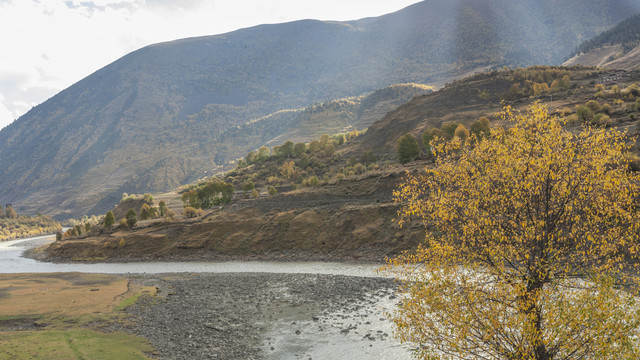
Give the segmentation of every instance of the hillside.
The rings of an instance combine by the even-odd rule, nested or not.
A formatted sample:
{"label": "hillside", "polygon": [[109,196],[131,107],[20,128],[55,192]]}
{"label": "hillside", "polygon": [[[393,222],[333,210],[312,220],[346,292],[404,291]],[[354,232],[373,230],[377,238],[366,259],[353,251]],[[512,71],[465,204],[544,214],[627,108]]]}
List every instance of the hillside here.
{"label": "hillside", "polygon": [[[347,22],[327,22],[308,20],[276,25],[265,25],[221,35],[187,39],[145,47],[122,58],[80,81],[29,112],[0,132],[0,200],[14,203],[18,211],[32,213],[37,211],[62,217],[103,212],[117,202],[123,192],[165,191],[203,176],[243,154],[287,133],[298,136],[296,130],[286,126],[290,119],[283,110],[303,108],[330,100],[359,96],[396,83],[440,84],[462,75],[497,66],[559,63],[583,40],[592,37],[640,9],[640,0],[589,1],[429,0],[389,15]],[[268,116],[283,127],[265,126],[261,136],[250,136],[234,131],[246,123]],[[220,135],[236,133],[236,141]]]}
{"label": "hillside", "polygon": [[[131,260],[162,259],[167,260],[248,259],[380,260],[416,246],[424,238],[424,229],[415,224],[401,229],[393,222],[398,208],[392,195],[406,172],[419,172],[433,161],[426,156],[402,166],[397,162],[395,143],[407,131],[419,138],[427,129],[451,122],[469,125],[481,116],[489,117],[492,126],[504,126],[496,115],[502,100],[520,111],[536,101],[542,101],[552,113],[566,118],[569,130],[584,126],[628,128],[630,136],[637,136],[640,123],[640,73],[577,67],[570,68],[538,66],[526,69],[492,71],[454,82],[434,93],[418,97],[388,114],[365,133],[345,140],[344,136],[319,139],[296,152],[285,154],[283,146],[267,151],[261,156],[252,156],[219,179],[239,190],[250,184],[255,191],[236,192],[235,199],[228,205],[207,208],[191,217],[182,217],[180,197],[185,195],[185,205],[196,205],[199,191],[205,188],[209,180],[183,187],[182,193],[164,194],[163,198],[178,215],[173,219],[145,220],[131,230],[121,227],[102,229],[98,226],[89,234],[56,242],[45,252],[49,259],[70,260]],[[640,170],[640,156],[630,159],[633,169]],[[375,148],[375,157],[366,157]]]}
{"label": "hillside", "polygon": [[592,66],[598,66],[616,69],[630,70],[637,69],[640,65],[640,15],[634,15],[615,26],[615,27],[604,32],[591,39],[584,42],[575,50],[570,59],[563,64],[569,66],[575,65]]}

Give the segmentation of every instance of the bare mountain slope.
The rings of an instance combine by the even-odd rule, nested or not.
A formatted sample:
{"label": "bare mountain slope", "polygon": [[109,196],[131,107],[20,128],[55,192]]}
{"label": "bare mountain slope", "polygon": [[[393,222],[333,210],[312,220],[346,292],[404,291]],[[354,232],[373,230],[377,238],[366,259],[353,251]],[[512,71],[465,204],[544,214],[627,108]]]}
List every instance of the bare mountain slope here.
{"label": "bare mountain slope", "polygon": [[440,83],[475,70],[504,65],[525,65],[535,63],[558,63],[581,41],[609,28],[630,13],[640,11],[640,0],[518,0],[427,0],[395,13],[379,17],[346,22],[301,21],[283,24],[259,26],[227,34],[187,39],[154,45],[135,51],[89,76],[35,108],[0,132],[0,200],[13,203],[20,212],[40,212],[62,216],[102,212],[116,203],[122,192],[163,191],[192,180],[282,134],[285,128],[268,128],[263,132],[272,139],[239,135],[236,143],[223,137],[249,121],[283,110],[303,108],[315,103],[363,94],[396,83]]}

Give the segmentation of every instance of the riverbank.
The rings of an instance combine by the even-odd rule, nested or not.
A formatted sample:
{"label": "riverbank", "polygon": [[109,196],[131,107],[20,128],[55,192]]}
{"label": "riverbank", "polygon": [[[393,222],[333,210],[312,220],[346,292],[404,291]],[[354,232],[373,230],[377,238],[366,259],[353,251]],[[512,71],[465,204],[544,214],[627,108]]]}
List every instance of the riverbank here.
{"label": "riverbank", "polygon": [[132,320],[112,325],[112,330],[129,332],[147,338],[156,350],[152,358],[163,359],[334,359],[340,358],[359,359],[410,359],[409,349],[393,338],[391,324],[383,314],[392,309],[396,301],[395,292],[397,285],[392,279],[328,275],[231,273],[227,274],[190,274],[128,275],[129,280],[140,285],[157,287],[159,293],[154,297],[144,297],[126,310]]}

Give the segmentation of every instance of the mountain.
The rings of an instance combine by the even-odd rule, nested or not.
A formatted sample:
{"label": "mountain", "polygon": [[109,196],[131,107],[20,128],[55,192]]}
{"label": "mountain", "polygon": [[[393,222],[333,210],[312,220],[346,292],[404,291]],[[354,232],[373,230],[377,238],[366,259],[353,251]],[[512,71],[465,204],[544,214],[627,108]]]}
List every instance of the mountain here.
{"label": "mountain", "polygon": [[264,25],[220,35],[186,39],[149,46],[129,54],[82,80],[33,109],[0,132],[0,200],[13,203],[21,213],[38,211],[59,217],[103,212],[117,202],[123,192],[163,191],[197,178],[285,133],[265,128],[271,139],[238,135],[239,142],[229,142],[224,136],[247,123],[289,109],[298,109],[335,99],[357,96],[397,83],[441,84],[457,77],[497,66],[559,63],[582,41],[609,28],[630,14],[640,12],[640,0],[453,0],[427,0],[386,16],[343,22],[332,22],[308,20],[276,25]]}
{"label": "mountain", "polygon": [[[323,149],[322,139],[304,152],[286,155],[275,153],[246,163],[214,180],[210,179],[183,187],[181,194],[176,191],[156,196],[154,207],[162,200],[177,214],[169,219],[159,218],[140,221],[132,230],[124,226],[107,228],[97,225],[89,232],[53,243],[45,252],[49,259],[71,261],[75,259],[104,261],[105,258],[118,261],[181,260],[197,261],[238,259],[335,261],[340,260],[379,261],[413,249],[424,240],[424,224],[413,222],[401,227],[394,220],[401,204],[394,201],[394,193],[409,173],[420,172],[433,165],[433,159],[425,155],[406,164],[397,162],[397,139],[408,132],[419,138],[428,129],[450,122],[458,122],[473,130],[470,124],[480,117],[488,117],[493,128],[506,125],[500,115],[503,101],[515,111],[525,111],[533,102],[541,101],[551,114],[566,118],[569,131],[578,131],[585,125],[627,130],[632,138],[637,137],[640,123],[640,110],[635,99],[640,95],[640,72],[577,67],[572,68],[536,66],[531,68],[508,69],[483,73],[453,82],[433,93],[416,97],[379,120],[363,134],[347,140],[339,136],[327,139]],[[192,217],[184,217],[182,197],[185,193],[190,205],[198,206],[198,194],[205,195],[207,185],[222,180],[238,189],[250,181],[256,194],[243,196],[240,192],[226,206],[206,206]],[[114,210],[118,219],[124,216],[126,207],[140,210],[142,199],[132,207],[127,199]],[[637,145],[629,158],[632,171],[640,171],[640,150]],[[373,148],[376,156],[367,156]]]}
{"label": "mountain", "polygon": [[640,67],[640,15],[634,15],[618,24],[613,28],[602,33],[591,39],[584,42],[575,50],[570,59],[565,62],[565,65],[599,66],[616,69],[631,70]]}

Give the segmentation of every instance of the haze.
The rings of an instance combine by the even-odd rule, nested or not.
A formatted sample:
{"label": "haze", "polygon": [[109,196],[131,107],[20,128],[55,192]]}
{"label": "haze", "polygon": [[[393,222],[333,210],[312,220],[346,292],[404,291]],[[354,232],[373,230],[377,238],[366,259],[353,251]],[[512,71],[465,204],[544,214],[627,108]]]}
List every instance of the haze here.
{"label": "haze", "polygon": [[0,39],[3,55],[0,59],[0,130],[35,106],[88,75],[124,55],[141,47],[154,43],[195,36],[218,34],[265,23],[277,23],[309,18],[324,20],[350,20],[373,16],[378,16],[398,10],[418,1],[414,0],[397,0],[392,2],[380,0],[307,0],[303,1],[289,0],[230,0],[216,1],[194,0],[72,0],[66,1],[0,0],[0,32],[6,35]]}

